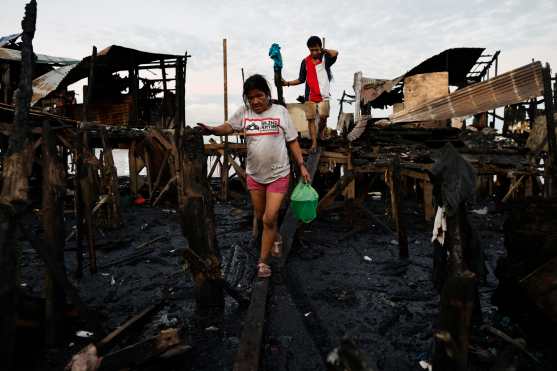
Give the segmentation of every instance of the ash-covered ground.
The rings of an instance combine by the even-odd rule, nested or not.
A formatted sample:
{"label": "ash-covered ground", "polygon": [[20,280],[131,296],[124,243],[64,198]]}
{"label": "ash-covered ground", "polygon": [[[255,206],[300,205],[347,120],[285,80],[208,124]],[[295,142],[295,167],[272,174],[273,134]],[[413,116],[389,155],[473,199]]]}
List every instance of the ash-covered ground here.
{"label": "ash-covered ground", "polygon": [[[369,199],[364,206],[378,219],[352,215],[350,209],[340,208],[322,213],[315,222],[301,228],[285,272],[275,274],[268,306],[263,363],[264,370],[325,370],[324,359],[343,337],[351,337],[369,365],[378,370],[420,370],[419,361],[430,361],[432,345],[432,325],[438,309],[438,295],[431,282],[432,266],[431,223],[424,222],[421,208],[412,200],[404,200],[404,216],[407,224],[410,258],[399,259],[397,237],[380,224],[388,224],[385,199]],[[227,296],[224,314],[217,316],[194,312],[192,274],[183,271],[178,250],[188,244],[180,229],[176,214],[170,205],[158,208],[128,205],[124,207],[124,228],[97,234],[98,274],[90,274],[87,269],[79,281],[72,278],[75,267],[75,239],[70,239],[66,245],[66,267],[83,300],[102,318],[103,329],[108,333],[134,314],[166,297],[163,305],[146,323],[123,338],[113,350],[138,342],[166,328],[184,327],[187,341],[193,347],[186,357],[172,364],[146,364],[139,369],[230,370],[239,345],[245,310]],[[247,195],[242,195],[229,202],[215,204],[218,240],[226,278],[241,290],[249,290],[249,278],[253,276],[256,252],[247,250],[250,246],[252,215]],[[487,281],[481,288],[481,304],[484,321],[512,331],[512,321],[498,314],[490,300],[497,283],[494,273],[497,258],[504,253],[502,227],[505,215],[491,203],[481,203],[470,208],[472,221],[480,236],[488,267]],[[75,336],[78,330],[88,330],[74,317],[68,318],[64,343],[60,348],[42,352],[41,328],[20,332],[19,341],[28,344],[19,356],[22,370],[60,370],[71,356],[100,333],[88,339]],[[43,295],[44,266],[29,244],[22,240],[20,248],[22,294],[38,298]],[[490,370],[500,342],[475,334],[472,345],[480,348],[472,357],[475,369]],[[246,263],[243,272],[238,278],[237,265]],[[526,362],[524,369],[539,369]],[[69,218],[66,233],[73,223]],[[138,247],[156,239],[153,243]]]}

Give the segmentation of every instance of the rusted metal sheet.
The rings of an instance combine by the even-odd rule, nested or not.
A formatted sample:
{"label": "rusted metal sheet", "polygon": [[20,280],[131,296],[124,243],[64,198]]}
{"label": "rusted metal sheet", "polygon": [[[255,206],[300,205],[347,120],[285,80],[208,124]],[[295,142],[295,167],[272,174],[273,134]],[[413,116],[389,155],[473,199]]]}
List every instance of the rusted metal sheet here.
{"label": "rusted metal sheet", "polygon": [[[89,76],[90,55],[79,61],[41,55],[37,55],[44,63],[48,63],[62,65],[67,65],[59,68],[39,77],[33,81],[33,94],[32,105],[36,104],[39,100],[43,98],[60,86],[67,86]],[[128,70],[131,65],[139,65],[153,62],[157,62],[162,59],[171,59],[179,56],[175,55],[145,52],[116,45],[112,45],[99,51],[96,57],[96,64],[103,67],[107,72],[116,72],[124,70]],[[0,59],[16,60],[20,60],[21,52],[14,50],[0,48]]]}
{"label": "rusted metal sheet", "polygon": [[16,33],[18,34],[13,34],[5,36],[0,37],[0,47],[2,47],[13,41],[14,41],[22,35],[21,33]]}
{"label": "rusted metal sheet", "polygon": [[419,74],[438,72],[448,72],[449,85],[459,87],[464,86],[468,83],[467,78],[468,73],[476,63],[485,49],[483,48],[451,48],[429,58],[416,66],[402,75],[391,80],[385,79],[377,79],[361,77],[361,83],[356,91],[356,83],[354,84],[356,95],[361,95],[361,104],[366,104],[371,102],[372,107],[377,108],[383,108],[386,106],[401,102],[403,98],[402,89],[402,80],[407,77]]}
{"label": "rusted metal sheet", "polygon": [[[47,64],[63,66],[68,65],[76,65],[79,61],[74,59],[59,57],[52,56],[41,54],[36,54],[37,59],[36,59],[35,63],[42,64]],[[4,48],[0,48],[0,60],[19,62],[21,61],[21,51],[12,49]]]}
{"label": "rusted metal sheet", "polygon": [[39,100],[47,96],[51,92],[55,90],[68,73],[69,71],[73,69],[75,65],[68,65],[53,70],[33,80],[32,84],[33,92],[31,102],[31,106],[35,105]]}
{"label": "rusted metal sheet", "polygon": [[472,115],[500,107],[521,102],[525,100],[543,95],[543,85],[542,66],[540,62],[532,63],[495,77],[489,80],[471,85],[456,91],[450,95],[421,104],[407,111],[402,111],[390,116],[392,123],[425,121],[432,120],[441,120]]}
{"label": "rusted metal sheet", "polygon": [[391,80],[378,79],[368,78],[362,77],[361,86],[362,86],[361,93],[361,99],[363,104],[373,101],[385,92],[389,92],[401,81],[404,75]]}

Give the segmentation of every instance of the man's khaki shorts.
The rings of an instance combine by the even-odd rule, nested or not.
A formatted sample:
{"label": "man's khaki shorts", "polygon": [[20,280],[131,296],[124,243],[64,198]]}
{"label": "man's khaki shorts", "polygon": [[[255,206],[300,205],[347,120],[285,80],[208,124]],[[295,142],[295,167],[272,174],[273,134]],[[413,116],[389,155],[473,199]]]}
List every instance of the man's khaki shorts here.
{"label": "man's khaki shorts", "polygon": [[330,105],[328,100],[324,100],[318,103],[307,101],[304,104],[304,106],[307,120],[315,120],[317,113],[320,118],[328,118],[330,111]]}

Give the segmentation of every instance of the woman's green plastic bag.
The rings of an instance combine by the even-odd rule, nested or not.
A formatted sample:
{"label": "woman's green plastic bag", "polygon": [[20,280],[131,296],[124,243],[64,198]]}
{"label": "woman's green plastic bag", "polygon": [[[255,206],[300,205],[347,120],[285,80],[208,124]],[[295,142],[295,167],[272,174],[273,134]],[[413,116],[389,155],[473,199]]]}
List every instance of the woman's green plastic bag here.
{"label": "woman's green plastic bag", "polygon": [[291,206],[294,214],[297,219],[305,223],[308,223],[312,221],[316,218],[316,214],[319,196],[317,192],[309,183],[299,182],[294,189],[291,195]]}

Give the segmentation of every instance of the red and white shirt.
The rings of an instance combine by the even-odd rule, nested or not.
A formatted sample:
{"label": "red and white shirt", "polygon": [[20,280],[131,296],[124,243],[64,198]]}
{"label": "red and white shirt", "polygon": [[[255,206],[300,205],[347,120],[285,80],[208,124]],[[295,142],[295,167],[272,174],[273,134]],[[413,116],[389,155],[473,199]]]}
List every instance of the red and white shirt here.
{"label": "red and white shirt", "polygon": [[247,149],[247,163],[246,173],[259,183],[268,184],[290,173],[289,157],[286,143],[296,139],[298,135],[297,131],[286,108],[277,104],[272,104],[270,108],[261,114],[257,114],[251,109],[244,106],[240,107],[228,121],[234,130],[243,131],[246,137]]}

